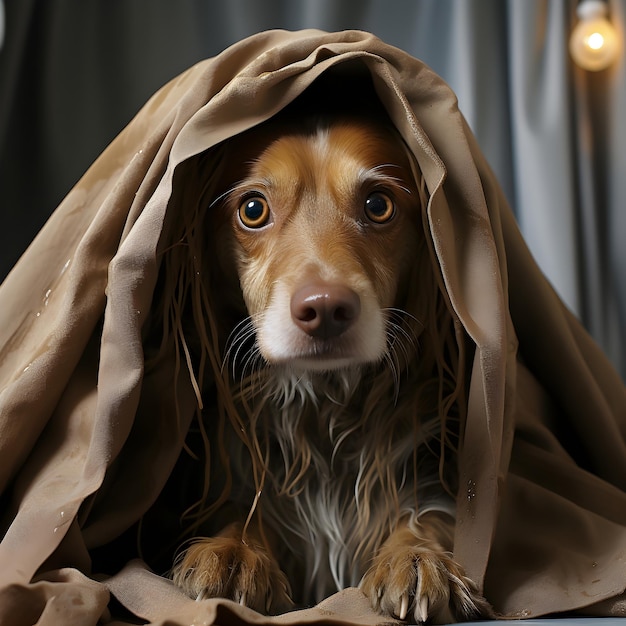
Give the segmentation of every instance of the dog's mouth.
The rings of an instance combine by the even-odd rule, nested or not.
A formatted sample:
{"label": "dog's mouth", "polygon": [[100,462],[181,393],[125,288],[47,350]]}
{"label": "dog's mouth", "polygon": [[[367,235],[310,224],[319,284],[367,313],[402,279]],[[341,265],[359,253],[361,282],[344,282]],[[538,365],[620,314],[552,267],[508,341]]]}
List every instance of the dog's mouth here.
{"label": "dog's mouth", "polygon": [[350,346],[351,342],[346,342],[334,340],[312,340],[306,349],[295,350],[291,356],[279,358],[271,357],[267,360],[272,364],[285,366],[296,371],[309,371],[322,372],[349,369],[370,363],[373,359],[364,357],[361,353]]}

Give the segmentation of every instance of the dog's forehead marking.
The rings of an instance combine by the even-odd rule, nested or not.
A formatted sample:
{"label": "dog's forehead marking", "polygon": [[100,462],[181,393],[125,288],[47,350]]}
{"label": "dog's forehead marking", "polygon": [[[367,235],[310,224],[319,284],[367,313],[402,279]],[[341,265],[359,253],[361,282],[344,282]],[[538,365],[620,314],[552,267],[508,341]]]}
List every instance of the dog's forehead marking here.
{"label": "dog's forehead marking", "polygon": [[392,139],[386,132],[376,132],[375,141],[372,140],[372,129],[360,124],[345,123],[328,127],[318,127],[313,134],[287,134],[272,141],[252,164],[250,180],[260,181],[270,194],[274,192],[288,208],[295,209],[300,202],[308,198],[314,200],[318,211],[329,203],[339,205],[350,202],[363,187],[370,184],[393,187],[402,192],[411,193],[412,178],[406,156],[398,140]]}

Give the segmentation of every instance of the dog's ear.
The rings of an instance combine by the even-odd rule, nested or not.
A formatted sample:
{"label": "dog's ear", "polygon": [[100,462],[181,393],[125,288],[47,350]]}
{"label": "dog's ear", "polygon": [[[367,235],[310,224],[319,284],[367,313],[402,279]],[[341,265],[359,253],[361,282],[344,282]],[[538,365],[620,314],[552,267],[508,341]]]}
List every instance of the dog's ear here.
{"label": "dog's ear", "polygon": [[224,311],[213,311],[217,306],[226,307],[230,316],[232,308],[240,310],[243,304],[235,273],[225,276],[223,268],[233,268],[231,261],[219,262],[230,250],[224,238],[226,218],[215,202],[221,188],[225,163],[225,145],[218,145],[179,164],[174,174],[172,189],[159,248],[160,269],[151,309],[151,316],[144,328],[144,343],[157,346],[164,325],[172,324],[174,333],[184,337],[194,358],[204,350],[218,351],[219,346],[200,345],[199,337],[213,337],[209,329],[217,320],[224,319]]}

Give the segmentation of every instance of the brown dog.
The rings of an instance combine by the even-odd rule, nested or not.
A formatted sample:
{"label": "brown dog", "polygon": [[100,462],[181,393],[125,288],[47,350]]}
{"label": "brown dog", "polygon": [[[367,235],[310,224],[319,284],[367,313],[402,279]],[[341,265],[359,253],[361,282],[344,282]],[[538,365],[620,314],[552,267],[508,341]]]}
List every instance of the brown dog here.
{"label": "brown dog", "polygon": [[427,197],[416,162],[391,124],[358,117],[343,116],[271,121],[228,141],[221,149],[220,190],[211,201],[208,238],[219,254],[211,272],[215,333],[224,353],[226,373],[234,379],[226,410],[233,414],[219,452],[223,489],[215,501],[207,527],[213,536],[193,539],[176,560],[172,579],[192,597],[226,596],[260,611],[275,612],[317,601],[341,588],[358,584],[380,612],[403,619],[453,621],[488,613],[488,606],[451,556],[454,528],[455,456],[458,426],[464,415],[463,361],[454,339],[453,323],[430,260],[422,219]]}

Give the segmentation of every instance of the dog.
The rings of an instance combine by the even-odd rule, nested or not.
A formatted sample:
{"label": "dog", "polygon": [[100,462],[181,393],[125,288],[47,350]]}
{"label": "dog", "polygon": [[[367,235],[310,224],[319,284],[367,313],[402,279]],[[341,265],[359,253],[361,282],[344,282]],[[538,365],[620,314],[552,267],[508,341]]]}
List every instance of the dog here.
{"label": "dog", "polygon": [[464,412],[464,357],[455,339],[453,320],[425,233],[427,193],[417,163],[392,123],[379,111],[374,115],[353,113],[278,116],[223,143],[210,165],[219,169],[219,184],[206,185],[202,202],[208,206],[206,222],[199,235],[215,253],[202,278],[210,282],[211,337],[222,355],[216,393],[223,407],[216,448],[211,454],[211,493],[205,493],[211,509],[193,529],[197,534],[177,556],[170,576],[192,598],[225,597],[267,614],[317,602],[345,586],[359,586],[378,612],[403,620],[448,622],[490,615],[489,606],[452,556],[457,443]]}

